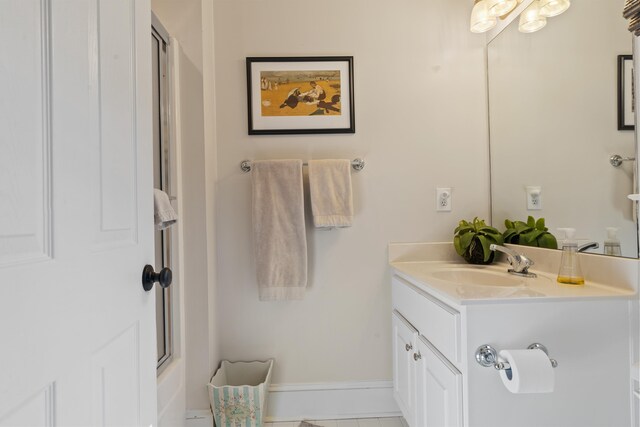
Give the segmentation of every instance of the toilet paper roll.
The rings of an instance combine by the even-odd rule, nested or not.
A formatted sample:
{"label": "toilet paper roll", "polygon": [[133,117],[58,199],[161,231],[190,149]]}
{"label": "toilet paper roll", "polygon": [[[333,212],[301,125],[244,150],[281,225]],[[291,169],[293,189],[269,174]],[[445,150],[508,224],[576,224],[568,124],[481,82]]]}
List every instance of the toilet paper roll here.
{"label": "toilet paper roll", "polygon": [[499,352],[499,360],[510,364],[510,369],[504,370],[500,370],[500,376],[505,387],[512,393],[549,393],[553,391],[555,382],[555,374],[549,358],[546,353],[539,349],[525,350],[503,350]]}

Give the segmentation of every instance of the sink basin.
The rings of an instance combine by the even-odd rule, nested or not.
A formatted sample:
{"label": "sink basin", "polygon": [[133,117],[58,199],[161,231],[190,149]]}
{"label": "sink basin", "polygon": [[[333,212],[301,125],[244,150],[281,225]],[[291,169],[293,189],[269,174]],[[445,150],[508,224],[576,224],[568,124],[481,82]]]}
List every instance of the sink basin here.
{"label": "sink basin", "polygon": [[433,271],[431,274],[433,278],[460,285],[479,286],[504,287],[512,287],[524,285],[524,280],[516,276],[510,275],[506,272],[501,272],[471,268],[450,268]]}

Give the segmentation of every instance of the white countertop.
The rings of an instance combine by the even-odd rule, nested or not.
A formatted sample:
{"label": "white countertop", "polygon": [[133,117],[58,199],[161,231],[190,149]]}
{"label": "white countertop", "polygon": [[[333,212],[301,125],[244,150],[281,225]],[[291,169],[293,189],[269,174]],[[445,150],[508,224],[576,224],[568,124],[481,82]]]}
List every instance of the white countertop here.
{"label": "white countertop", "polygon": [[[557,283],[555,275],[544,272],[536,271],[538,278],[530,278],[520,277],[507,273],[508,264],[502,263],[485,266],[472,265],[463,263],[440,260],[441,261],[403,261],[389,262],[394,273],[422,288],[435,296],[461,305],[474,304],[527,302],[568,301],[598,298],[602,299],[619,298],[629,299],[635,296],[635,290],[611,286],[587,280],[585,285],[576,286],[572,285],[564,285]],[[503,281],[507,284],[498,285],[484,284],[471,283],[464,278],[460,281],[439,278],[443,272],[452,271],[455,278],[455,271],[468,272],[472,273],[477,272],[482,276],[499,279],[496,283]]]}

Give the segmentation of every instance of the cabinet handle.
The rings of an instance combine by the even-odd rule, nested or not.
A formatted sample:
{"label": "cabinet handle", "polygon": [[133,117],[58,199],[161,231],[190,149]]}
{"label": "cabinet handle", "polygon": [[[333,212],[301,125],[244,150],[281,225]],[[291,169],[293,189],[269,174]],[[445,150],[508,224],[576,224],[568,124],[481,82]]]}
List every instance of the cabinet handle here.
{"label": "cabinet handle", "polygon": [[421,355],[419,351],[418,353],[414,353],[413,357],[415,361],[419,361],[417,360],[421,359]]}
{"label": "cabinet handle", "polygon": [[408,353],[411,349],[412,350],[413,347],[411,343],[409,343],[405,345],[405,348]]}

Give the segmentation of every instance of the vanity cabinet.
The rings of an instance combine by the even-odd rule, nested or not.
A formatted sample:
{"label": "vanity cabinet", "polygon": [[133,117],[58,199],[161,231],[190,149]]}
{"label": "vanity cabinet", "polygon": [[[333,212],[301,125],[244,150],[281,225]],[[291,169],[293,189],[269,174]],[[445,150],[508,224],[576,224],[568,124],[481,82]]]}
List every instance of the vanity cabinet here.
{"label": "vanity cabinet", "polygon": [[417,341],[416,372],[416,391],[417,426],[432,427],[448,426],[455,427],[462,427],[462,374],[452,365],[423,337],[419,336]]}
{"label": "vanity cabinet", "polygon": [[416,425],[417,418],[416,395],[417,388],[416,385],[416,364],[413,359],[415,350],[417,351],[417,344],[418,332],[395,310],[392,315],[392,323],[393,337],[392,341],[393,349],[393,362],[394,396],[406,420],[410,426]]}
{"label": "vanity cabinet", "polygon": [[392,314],[394,395],[406,421],[412,427],[462,427],[462,374],[427,337],[442,343],[445,350],[451,354],[456,354],[456,336],[445,334],[457,330],[456,310],[445,307],[433,300],[420,295],[410,287],[400,283],[399,279],[393,279],[397,282],[392,290],[396,307],[404,311],[394,310]]}
{"label": "vanity cabinet", "polygon": [[[629,328],[628,319],[629,301],[623,298],[567,300],[535,298],[513,302],[495,299],[489,301],[481,300],[453,299],[433,288],[427,282],[396,271],[392,279],[393,393],[402,413],[410,427],[578,427],[595,426],[627,427],[631,425],[628,370],[629,362]],[[535,342],[546,344],[551,356],[558,361],[554,392],[545,394],[514,394],[508,391],[495,368],[480,366],[475,360],[475,350],[485,343],[498,349],[523,349]],[[596,412],[584,411],[585,407],[599,408]]]}

